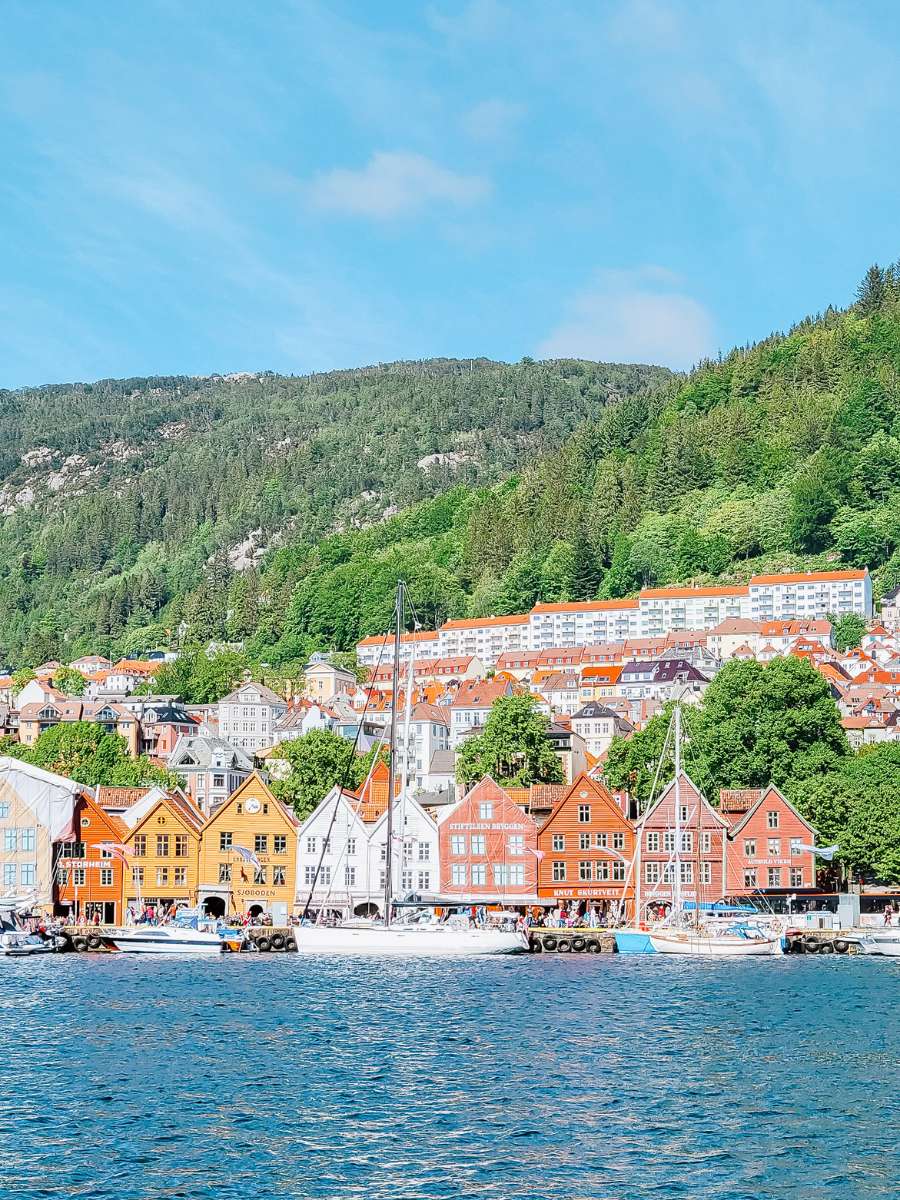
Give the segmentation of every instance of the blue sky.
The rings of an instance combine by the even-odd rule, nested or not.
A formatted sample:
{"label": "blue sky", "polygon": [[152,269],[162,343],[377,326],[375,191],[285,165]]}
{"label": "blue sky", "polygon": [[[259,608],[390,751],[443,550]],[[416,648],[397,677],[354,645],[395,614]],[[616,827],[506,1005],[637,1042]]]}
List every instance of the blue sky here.
{"label": "blue sky", "polygon": [[894,3],[730,2],[635,0],[328,1],[144,0],[111,6],[90,0],[5,0],[3,16],[4,65],[0,81],[0,386],[116,376],[270,369],[296,373],[405,358],[561,356],[662,362],[679,368],[849,298],[868,264],[899,258],[900,92],[896,85],[900,14]]}

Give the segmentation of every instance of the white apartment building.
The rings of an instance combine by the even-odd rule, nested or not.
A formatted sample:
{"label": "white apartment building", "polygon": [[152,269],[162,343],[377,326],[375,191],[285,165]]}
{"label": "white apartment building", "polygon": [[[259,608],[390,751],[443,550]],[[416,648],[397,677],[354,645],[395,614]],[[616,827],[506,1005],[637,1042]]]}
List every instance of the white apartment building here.
{"label": "white apartment building", "polygon": [[405,718],[398,723],[397,740],[397,762],[396,773],[402,775],[405,769],[411,788],[421,789],[435,753],[450,749],[450,712],[448,708],[424,703],[414,705],[411,713],[408,738],[405,733]]}
{"label": "white apartment building", "polygon": [[870,619],[873,614],[872,583],[867,569],[778,575],[756,576],[750,580],[749,589],[750,612],[744,614],[757,621],[805,619],[824,619],[830,612],[838,615],[853,612]]}
{"label": "white apartment building", "polygon": [[536,604],[529,615],[529,649],[539,651],[552,647],[569,647],[611,642],[621,642],[639,635],[639,610],[638,599],[625,600]]}
{"label": "white apartment building", "polygon": [[486,663],[495,663],[504,651],[528,649],[530,618],[528,614],[516,614],[506,616],[453,620],[448,621],[438,630],[440,657],[450,657],[474,655]]}
{"label": "white apartment building", "polygon": [[747,586],[645,589],[639,596],[640,637],[660,637],[674,631],[710,629],[729,619],[736,619],[748,615],[745,611],[748,594]]}
{"label": "white apartment building", "polygon": [[275,744],[275,724],[287,710],[287,703],[271,689],[255,682],[246,682],[218,702],[218,724],[220,736],[232,745],[250,753]]}
{"label": "white apartment building", "polygon": [[[418,631],[401,634],[400,661],[408,663],[411,655],[415,662],[441,657],[439,650],[439,631]],[[357,659],[361,664],[371,667],[393,664],[394,650],[393,634],[370,636],[361,640],[357,645]]]}

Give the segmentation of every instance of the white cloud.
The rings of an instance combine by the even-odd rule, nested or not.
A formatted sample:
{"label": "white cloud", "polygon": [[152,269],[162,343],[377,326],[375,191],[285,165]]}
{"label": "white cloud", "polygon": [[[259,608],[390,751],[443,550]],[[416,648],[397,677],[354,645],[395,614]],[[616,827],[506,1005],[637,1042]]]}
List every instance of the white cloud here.
{"label": "white cloud", "polygon": [[562,321],[536,349],[541,358],[582,358],[601,361],[654,363],[684,370],[714,351],[713,323],[709,312],[695,299],[674,289],[678,278],[662,267],[648,266],[632,271],[608,270],[600,272],[592,283],[569,301]]}
{"label": "white cloud", "polygon": [[509,136],[526,111],[524,105],[500,99],[489,99],[478,103],[463,116],[462,123],[464,131],[474,140],[486,142],[500,141]]}
{"label": "white cloud", "polygon": [[456,173],[420,154],[401,152],[375,152],[365,166],[359,170],[337,169],[318,174],[308,187],[309,199],[316,208],[382,220],[411,215],[434,203],[443,203],[458,207],[469,206],[485,198],[490,193],[490,182],[483,177]]}

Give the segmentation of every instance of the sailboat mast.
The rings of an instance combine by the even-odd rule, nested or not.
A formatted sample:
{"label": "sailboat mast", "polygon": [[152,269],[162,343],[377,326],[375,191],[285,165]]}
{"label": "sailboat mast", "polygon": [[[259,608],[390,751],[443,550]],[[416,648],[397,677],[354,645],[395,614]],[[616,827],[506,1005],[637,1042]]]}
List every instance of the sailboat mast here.
{"label": "sailboat mast", "polygon": [[388,791],[386,826],[384,920],[386,926],[390,925],[392,896],[394,777],[396,767],[397,751],[396,741],[397,731],[397,707],[398,703],[401,635],[404,606],[404,583],[399,579],[396,593],[394,632],[394,654],[392,672],[392,695],[390,732]]}
{"label": "sailboat mast", "polygon": [[681,909],[681,748],[681,714],[680,703],[676,702],[674,714],[675,726],[675,744],[674,751],[675,773],[675,786],[674,791],[675,813],[674,827],[675,833],[675,849],[673,899],[673,908],[676,915]]}

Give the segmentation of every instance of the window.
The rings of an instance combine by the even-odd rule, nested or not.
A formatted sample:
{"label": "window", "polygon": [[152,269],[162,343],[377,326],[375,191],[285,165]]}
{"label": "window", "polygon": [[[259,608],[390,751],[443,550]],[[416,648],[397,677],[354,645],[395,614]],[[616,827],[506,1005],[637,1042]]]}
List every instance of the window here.
{"label": "window", "polygon": [[779,812],[776,810],[767,810],[767,827],[770,829],[779,829]]}
{"label": "window", "polygon": [[578,823],[590,823],[591,819],[591,806],[587,804],[580,804],[578,807]]}
{"label": "window", "polygon": [[524,835],[509,835],[508,842],[508,854],[511,856],[520,856],[524,854]]}
{"label": "window", "polygon": [[782,873],[780,867],[769,867],[767,872],[768,878],[767,886],[770,888],[776,888],[781,886],[781,877]]}
{"label": "window", "polygon": [[802,848],[802,839],[798,838],[790,838],[790,852],[791,856],[797,856],[803,853]]}
{"label": "window", "polygon": [[681,853],[693,853],[693,832],[688,831],[681,834]]}
{"label": "window", "polygon": [[557,833],[552,835],[552,849],[555,851],[565,851],[565,835]]}
{"label": "window", "polygon": [[645,882],[652,884],[660,882],[660,864],[653,862],[645,862]]}
{"label": "window", "polygon": [[313,836],[311,837],[307,837],[306,844],[306,853],[313,855],[317,853],[317,838]]}
{"label": "window", "polygon": [[803,872],[802,868],[790,868],[790,887],[804,887]]}
{"label": "window", "polygon": [[669,862],[664,865],[662,875],[663,881],[670,884],[674,882],[675,874],[674,862]]}
{"label": "window", "polygon": [[701,852],[707,854],[711,852],[712,846],[712,836],[711,831],[703,831],[701,834]]}
{"label": "window", "polygon": [[466,869],[465,864],[454,863],[451,867],[451,880],[452,884],[458,886],[465,885],[467,880]]}
{"label": "window", "polygon": [[135,886],[139,887],[143,885],[144,879],[144,871],[143,867],[132,867],[132,881]]}
{"label": "window", "polygon": [[177,834],[174,839],[174,853],[175,857],[182,858],[188,857],[188,853],[189,845],[188,836],[184,834]]}
{"label": "window", "polygon": [[681,884],[691,884],[694,882],[693,873],[693,862],[680,862],[680,868]]}
{"label": "window", "polygon": [[[276,834],[273,838],[273,852],[276,854],[282,854],[286,853],[287,847],[287,836]],[[355,854],[355,839],[350,838],[347,844],[347,854]]]}
{"label": "window", "polygon": [[712,864],[708,861],[702,861],[700,864],[700,884],[707,885],[711,884],[711,868]]}
{"label": "window", "polygon": [[613,833],[612,845],[614,849],[620,850],[624,849],[625,841],[625,836],[623,831],[618,831]]}
{"label": "window", "polygon": [[674,830],[665,830],[663,837],[663,850],[666,852],[674,852],[675,846],[675,835]]}
{"label": "window", "polygon": [[487,868],[486,864],[482,863],[473,865],[471,871],[471,881],[473,886],[477,885],[482,886],[486,885],[487,881]]}
{"label": "window", "polygon": [[597,832],[596,837],[595,844],[597,848],[606,848],[608,845],[608,836],[606,832]]}
{"label": "window", "polygon": [[220,831],[219,838],[220,851],[226,851],[231,849],[233,842],[233,835],[231,831]]}
{"label": "window", "polygon": [[756,869],[746,869],[744,872],[744,888],[757,888],[757,873]]}
{"label": "window", "polygon": [[579,880],[584,881],[589,881],[593,879],[593,863],[589,860],[584,860],[579,862]]}
{"label": "window", "polygon": [[566,862],[558,860],[553,862],[552,867],[552,878],[554,882],[558,882],[565,881],[566,877]]}
{"label": "window", "polygon": [[430,843],[426,841],[420,841],[418,844],[418,861],[421,863],[429,862],[431,857],[430,852]]}
{"label": "window", "polygon": [[10,814],[10,804],[7,802],[0,802],[0,819],[8,818]]}
{"label": "window", "polygon": [[610,875],[610,859],[604,859],[596,862],[595,867],[595,878],[599,881],[605,881],[609,879]]}
{"label": "window", "polygon": [[[276,835],[274,840],[276,853],[284,853],[286,850],[286,837],[282,835]],[[356,837],[348,837],[345,850],[347,856],[355,856],[356,852]],[[281,844],[279,849],[279,842]]]}
{"label": "window", "polygon": [[626,864],[617,860],[612,861],[612,879],[616,881],[624,881],[626,876]]}
{"label": "window", "polygon": [[344,873],[344,885],[347,887],[355,886],[356,882],[356,867],[349,864],[345,866]]}
{"label": "window", "polygon": [[33,828],[20,829],[20,850],[27,852],[34,852],[36,839],[36,830]]}
{"label": "window", "polygon": [[113,884],[113,869],[104,867],[100,869],[99,878],[100,886],[105,887],[111,887]]}
{"label": "window", "polygon": [[781,841],[777,838],[768,838],[768,854],[771,856],[779,856],[781,852]]}
{"label": "window", "polygon": [[419,891],[428,891],[430,888],[430,871],[419,871],[418,874],[418,884],[417,884]]}
{"label": "window", "polygon": [[156,853],[157,857],[168,857],[169,853],[169,834],[158,834],[156,837]]}
{"label": "window", "polygon": [[689,813],[687,805],[680,805],[680,820],[681,824],[685,824],[689,818]]}
{"label": "window", "polygon": [[17,865],[12,863],[8,863],[3,865],[3,882],[6,887],[15,886],[17,874]]}
{"label": "window", "polygon": [[177,886],[186,886],[187,882],[187,867],[175,867],[173,870],[173,883]]}
{"label": "window", "polygon": [[648,831],[646,835],[646,848],[648,852],[658,852],[660,847],[659,840],[659,831]]}
{"label": "window", "polygon": [[485,836],[480,834],[473,834],[471,837],[471,855],[484,855],[486,852],[485,848],[486,842]]}
{"label": "window", "polygon": [[275,886],[284,886],[286,883],[286,868],[283,866],[272,866],[272,884]]}
{"label": "window", "polygon": [[451,844],[451,854],[457,856],[465,854],[465,839],[464,835],[452,835],[450,840]]}
{"label": "window", "polygon": [[479,820],[491,820],[493,816],[493,802],[481,802],[479,805]]}
{"label": "window", "polygon": [[323,865],[319,874],[320,882],[329,887],[331,883],[331,871],[332,869],[330,865]]}
{"label": "window", "polygon": [[747,858],[752,858],[756,856],[756,839],[744,839],[744,856]]}
{"label": "window", "polygon": [[230,883],[232,879],[232,867],[231,863],[225,862],[219,862],[219,868],[218,879],[219,883]]}
{"label": "window", "polygon": [[591,833],[579,833],[579,850],[586,850],[590,849],[591,843]]}
{"label": "window", "polygon": [[223,788],[225,785],[225,776],[222,774],[214,774],[213,779],[213,788]]}
{"label": "window", "polygon": [[73,887],[83,887],[85,884],[86,876],[86,872],[84,868],[74,868],[72,873],[73,883]]}
{"label": "window", "polygon": [[8,828],[4,830],[4,850],[7,852],[16,852],[18,843],[18,830],[14,828]]}
{"label": "window", "polygon": [[268,853],[268,834],[256,834],[254,838],[254,849],[255,853]]}
{"label": "window", "polygon": [[135,857],[142,857],[146,856],[146,835],[141,834],[136,836],[133,841],[133,851]]}
{"label": "window", "polygon": [[167,886],[168,884],[169,873],[167,867],[158,867],[156,871],[156,886]]}
{"label": "window", "polygon": [[507,873],[508,877],[507,882],[512,886],[524,886],[524,864],[510,864],[507,868]]}

